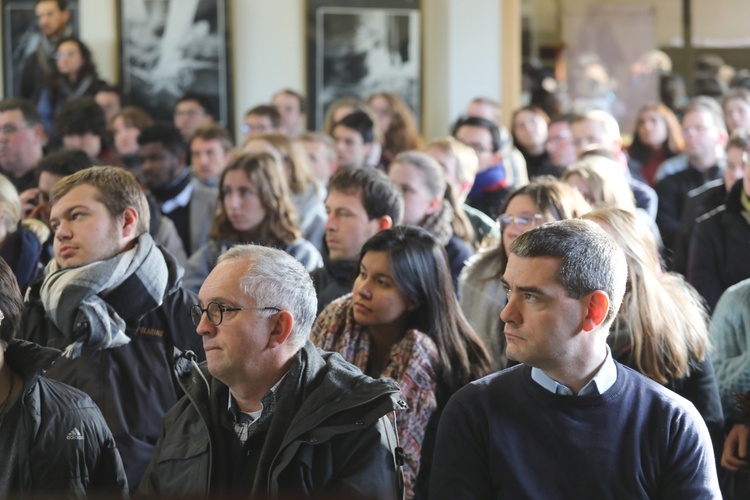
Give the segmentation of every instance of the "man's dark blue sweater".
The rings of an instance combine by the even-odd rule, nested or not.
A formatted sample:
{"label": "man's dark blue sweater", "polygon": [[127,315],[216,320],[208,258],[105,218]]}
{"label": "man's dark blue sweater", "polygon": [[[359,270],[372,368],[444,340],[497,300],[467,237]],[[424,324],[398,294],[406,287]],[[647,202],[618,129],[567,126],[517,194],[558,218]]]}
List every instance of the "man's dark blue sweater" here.
{"label": "man's dark blue sweater", "polygon": [[431,475],[430,498],[488,499],[493,498],[629,498],[721,498],[710,437],[701,417],[689,402],[628,368],[617,363],[617,381],[602,395],[564,396],[551,393],[532,380],[530,366],[519,365],[472,383],[455,394],[446,407],[440,422]]}

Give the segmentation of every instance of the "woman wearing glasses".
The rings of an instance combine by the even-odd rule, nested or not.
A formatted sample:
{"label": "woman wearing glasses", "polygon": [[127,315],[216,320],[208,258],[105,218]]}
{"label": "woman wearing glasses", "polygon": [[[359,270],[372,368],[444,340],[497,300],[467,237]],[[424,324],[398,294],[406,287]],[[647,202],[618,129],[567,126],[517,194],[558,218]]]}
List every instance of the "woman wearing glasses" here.
{"label": "woman wearing glasses", "polygon": [[432,414],[441,409],[451,395],[466,384],[487,374],[491,368],[488,353],[462,314],[453,291],[443,249],[433,236],[423,229],[412,226],[401,226],[378,233],[366,242],[361,251],[359,265],[360,271],[350,294],[333,301],[318,317],[311,334],[312,342],[325,350],[337,352],[373,378],[390,377],[398,382],[409,409],[396,415],[400,444],[405,454],[404,472],[408,499],[414,497],[421,464],[428,474],[432,447],[431,437],[424,438],[437,423]]}
{"label": "woman wearing glasses", "polygon": [[578,217],[589,211],[590,207],[577,190],[551,177],[543,176],[512,192],[505,203],[504,210],[498,219],[501,226],[501,239],[498,245],[477,255],[468,263],[459,280],[459,294],[461,308],[469,321],[489,350],[493,365],[496,371],[508,367],[509,360],[505,354],[505,338],[503,332],[504,325],[500,319],[500,313],[505,306],[507,301],[503,286],[500,280],[504,273],[508,258],[510,245],[522,233],[545,222]]}
{"label": "woman wearing glasses", "polygon": [[43,126],[54,146],[58,145],[59,139],[54,132],[54,119],[63,103],[71,99],[84,96],[94,96],[105,83],[99,77],[89,48],[80,39],[69,37],[59,41],[56,48],[55,56],[56,62],[51,68],[47,83],[42,89],[37,99],[37,107]]}
{"label": "woman wearing glasses", "polygon": [[310,271],[322,266],[322,257],[316,248],[308,241],[302,238],[297,219],[297,212],[293,205],[286,180],[281,166],[273,155],[266,153],[241,155],[230,162],[222,173],[219,184],[219,210],[215,217],[209,236],[209,242],[194,253],[187,262],[183,284],[196,293],[215,265],[219,256],[234,245],[241,243],[250,243],[282,249],[297,259]]}

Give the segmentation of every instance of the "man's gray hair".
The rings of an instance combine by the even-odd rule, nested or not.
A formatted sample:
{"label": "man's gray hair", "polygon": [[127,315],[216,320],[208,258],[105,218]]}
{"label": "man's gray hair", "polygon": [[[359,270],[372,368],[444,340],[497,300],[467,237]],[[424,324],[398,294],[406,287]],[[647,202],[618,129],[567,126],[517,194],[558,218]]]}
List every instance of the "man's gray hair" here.
{"label": "man's gray hair", "polygon": [[561,259],[556,278],[565,288],[569,297],[577,299],[596,290],[601,290],[607,293],[610,302],[608,312],[604,325],[608,327],[614,319],[621,305],[627,283],[627,265],[624,253],[613,239],[595,223],[589,220],[569,219],[547,223],[521,234],[511,245],[510,253],[525,258],[548,257]]}
{"label": "man's gray hair", "polygon": [[304,345],[309,336],[317,311],[317,297],[310,275],[301,263],[284,251],[272,248],[255,245],[246,244],[235,246],[220,256],[217,263],[247,259],[249,264],[240,280],[240,286],[244,294],[254,299],[258,307],[274,307],[289,311],[295,320],[290,336],[290,341],[298,349]]}

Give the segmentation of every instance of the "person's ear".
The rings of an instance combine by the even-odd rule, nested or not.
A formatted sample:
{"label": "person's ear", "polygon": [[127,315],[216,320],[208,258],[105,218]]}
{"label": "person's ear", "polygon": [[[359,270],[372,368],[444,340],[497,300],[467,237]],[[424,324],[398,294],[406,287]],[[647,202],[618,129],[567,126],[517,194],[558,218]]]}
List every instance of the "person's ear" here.
{"label": "person's ear", "polygon": [[275,348],[279,347],[287,341],[291,333],[294,323],[294,319],[291,313],[285,309],[276,313],[276,322],[269,336],[268,345],[269,348]]}
{"label": "person's ear", "polygon": [[426,213],[429,215],[433,213],[440,208],[441,204],[442,204],[443,200],[440,196],[435,196],[430,202],[428,206],[427,211]]}
{"label": "person's ear", "polygon": [[387,215],[383,215],[385,216],[382,216],[377,219],[378,225],[378,232],[384,230],[389,229],[394,226],[393,225],[393,221],[391,217]]}
{"label": "person's ear", "polygon": [[129,206],[125,210],[122,217],[122,234],[123,238],[131,239],[138,236],[137,231],[138,224],[139,220],[139,215],[137,211],[134,207]]}
{"label": "person's ear", "polygon": [[592,331],[601,325],[606,319],[609,307],[609,299],[606,293],[600,290],[596,290],[590,294],[587,307],[586,314],[583,324],[583,330],[587,332]]}

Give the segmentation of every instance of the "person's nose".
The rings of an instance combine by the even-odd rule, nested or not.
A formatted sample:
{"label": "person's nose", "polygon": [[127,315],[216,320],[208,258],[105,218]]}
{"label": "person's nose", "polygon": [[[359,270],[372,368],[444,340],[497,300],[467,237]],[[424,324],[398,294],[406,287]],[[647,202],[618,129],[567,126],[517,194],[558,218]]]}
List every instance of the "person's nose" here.
{"label": "person's nose", "polygon": [[202,337],[205,336],[214,334],[217,328],[209,321],[208,317],[208,313],[204,311],[201,316],[199,323],[196,327],[196,333]]}
{"label": "person's nose", "polygon": [[507,302],[505,306],[501,312],[500,317],[503,322],[507,324],[512,324],[516,325],[520,324],[520,316],[517,303],[514,296],[512,296],[507,298]]}
{"label": "person's nose", "polygon": [[57,222],[57,227],[54,232],[55,238],[61,241],[68,239],[72,236],[72,232],[70,227],[68,223],[64,221]]}
{"label": "person's nose", "polygon": [[336,218],[334,213],[330,213],[327,217],[324,227],[325,231],[333,231],[337,230],[337,225]]}

